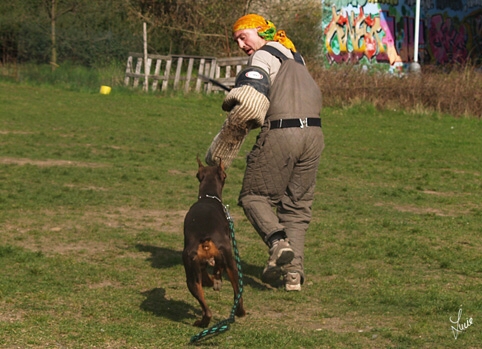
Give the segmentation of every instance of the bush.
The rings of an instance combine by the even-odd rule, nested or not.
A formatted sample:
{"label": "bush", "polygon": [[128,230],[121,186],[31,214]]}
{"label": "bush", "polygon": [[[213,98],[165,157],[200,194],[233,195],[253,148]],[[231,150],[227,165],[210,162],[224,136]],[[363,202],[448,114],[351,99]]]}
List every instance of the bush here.
{"label": "bush", "polygon": [[474,66],[465,66],[455,67],[447,72],[444,68],[432,66],[423,66],[421,75],[408,74],[401,77],[374,71],[365,72],[357,65],[344,65],[325,67],[315,62],[309,62],[310,71],[321,88],[325,106],[344,106],[366,101],[381,109],[403,109],[409,111],[446,113],[457,117],[472,116],[482,119],[482,72]]}

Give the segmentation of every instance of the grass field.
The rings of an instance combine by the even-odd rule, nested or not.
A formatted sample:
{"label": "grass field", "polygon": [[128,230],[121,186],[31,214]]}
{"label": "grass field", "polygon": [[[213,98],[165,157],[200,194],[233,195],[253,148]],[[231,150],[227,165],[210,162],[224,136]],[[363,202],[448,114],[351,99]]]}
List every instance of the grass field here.
{"label": "grass field", "polygon": [[[201,331],[191,325],[200,315],[200,307],[187,290],[181,258],[183,216],[198,194],[196,154],[203,156],[224,118],[220,96],[158,96],[115,91],[108,95],[0,82],[0,348],[187,348],[190,337]],[[305,267],[307,280],[299,294],[271,288],[259,281],[268,252],[236,203],[244,169],[244,158],[257,134],[253,131],[228,173],[223,199],[233,214],[244,275],[246,318],[237,319],[228,332],[197,343],[195,347],[248,348],[482,348],[482,136],[482,120],[430,114],[416,114],[395,110],[381,111],[363,103],[349,108],[325,109],[322,114],[326,145],[319,170],[313,221],[308,232]],[[206,288],[207,300],[214,313],[213,323],[228,317],[233,302],[231,287],[227,281],[219,294]],[[458,314],[463,331],[454,334]]]}

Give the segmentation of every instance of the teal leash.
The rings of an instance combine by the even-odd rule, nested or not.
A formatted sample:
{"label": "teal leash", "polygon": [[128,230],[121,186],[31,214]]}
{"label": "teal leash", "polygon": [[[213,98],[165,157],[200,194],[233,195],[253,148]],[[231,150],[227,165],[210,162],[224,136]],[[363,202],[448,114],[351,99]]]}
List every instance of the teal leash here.
{"label": "teal leash", "polygon": [[191,337],[190,343],[196,342],[209,336],[213,336],[228,331],[230,328],[230,324],[235,322],[235,314],[240,300],[242,296],[243,290],[243,276],[241,266],[241,262],[235,236],[234,226],[234,222],[229,212],[229,208],[227,205],[223,205],[227,220],[228,219],[231,236],[232,243],[234,252],[234,256],[238,271],[239,279],[239,292],[234,302],[229,318],[221,321],[217,323],[211,327]]}

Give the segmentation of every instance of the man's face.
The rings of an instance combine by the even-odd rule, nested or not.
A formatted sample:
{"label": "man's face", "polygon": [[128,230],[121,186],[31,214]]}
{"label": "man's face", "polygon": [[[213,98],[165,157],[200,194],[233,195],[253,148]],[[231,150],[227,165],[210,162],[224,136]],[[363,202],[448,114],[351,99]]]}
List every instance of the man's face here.
{"label": "man's face", "polygon": [[263,46],[267,42],[259,36],[256,29],[243,29],[235,32],[233,37],[235,41],[238,45],[246,54],[250,56],[257,50]]}

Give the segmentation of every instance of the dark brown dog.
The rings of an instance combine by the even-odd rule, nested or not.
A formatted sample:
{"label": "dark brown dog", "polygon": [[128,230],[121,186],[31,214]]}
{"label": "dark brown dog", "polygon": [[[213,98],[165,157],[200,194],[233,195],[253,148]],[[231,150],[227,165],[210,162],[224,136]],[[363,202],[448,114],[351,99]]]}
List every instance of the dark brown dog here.
{"label": "dark brown dog", "polygon": [[[200,183],[198,201],[192,205],[185,217],[184,224],[184,240],[183,261],[185,269],[187,286],[192,295],[198,300],[202,309],[202,318],[194,323],[195,326],[207,327],[212,317],[212,313],[205,300],[203,286],[213,287],[217,291],[221,289],[222,275],[223,271],[226,271],[234,291],[234,299],[236,299],[239,292],[239,282],[238,270],[232,254],[229,223],[221,200],[221,196],[226,176],[222,163],[218,166],[204,166],[198,158],[198,170],[197,177]],[[235,314],[240,317],[245,315],[242,296]],[[213,276],[209,275],[206,268],[208,264],[213,267]]]}

